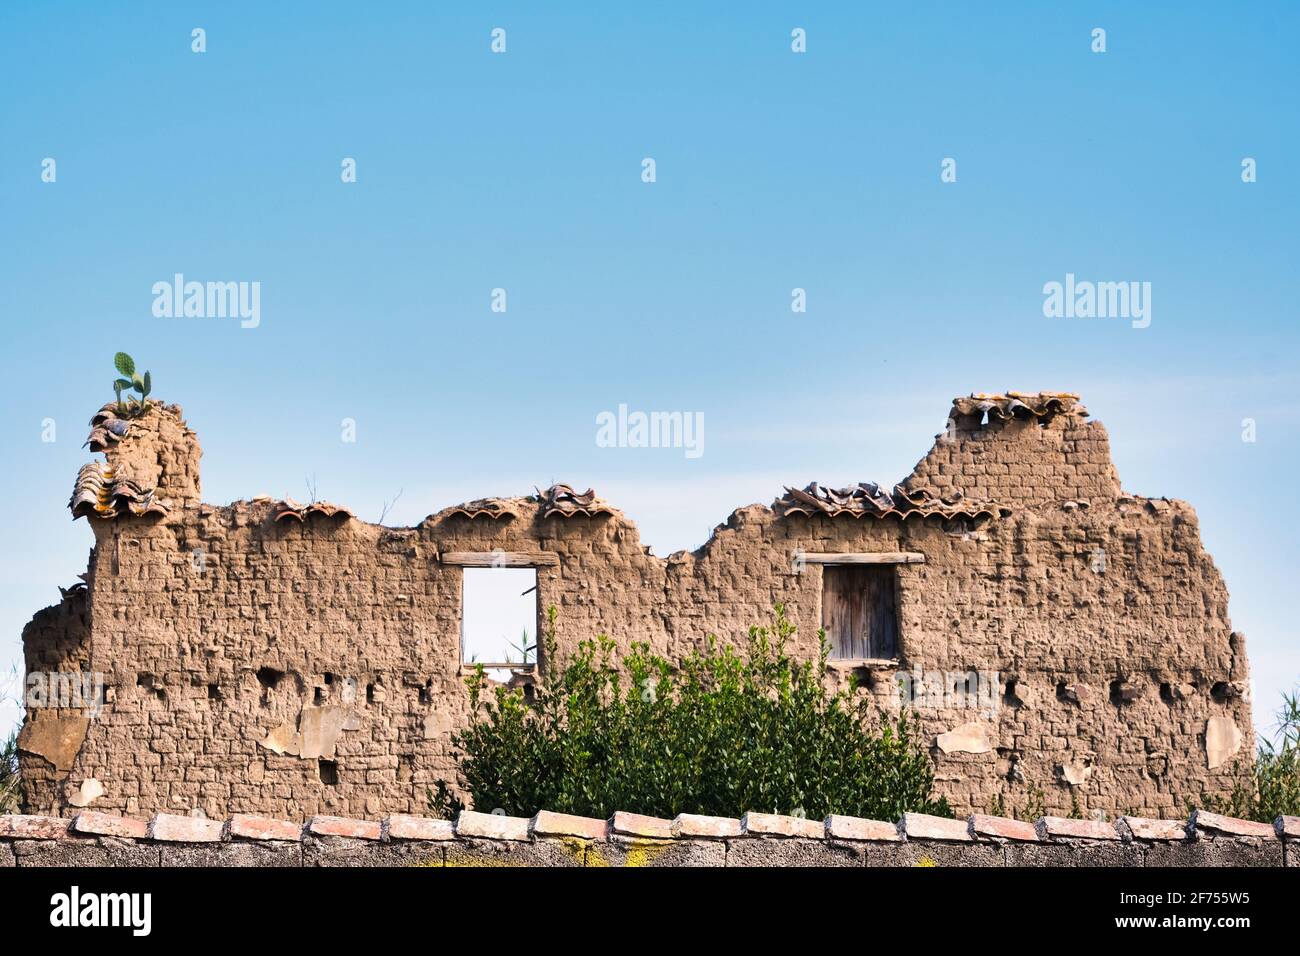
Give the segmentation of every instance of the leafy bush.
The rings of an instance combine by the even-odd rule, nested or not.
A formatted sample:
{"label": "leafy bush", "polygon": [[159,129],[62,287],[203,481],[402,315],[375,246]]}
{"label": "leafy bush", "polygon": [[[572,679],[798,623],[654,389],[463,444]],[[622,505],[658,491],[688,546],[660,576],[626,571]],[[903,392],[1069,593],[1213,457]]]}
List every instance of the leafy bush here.
{"label": "leafy bush", "polygon": [[[695,652],[675,667],[636,643],[618,665],[614,642],[604,636],[581,643],[575,655],[527,702],[521,690],[496,687],[487,697],[482,667],[467,679],[474,709],[469,727],[453,736],[461,775],[476,808],[526,816],[543,809],[604,818],[617,809],[671,818],[680,812],[735,816],[751,810],[820,817],[836,813],[890,820],[909,810],[952,816],[945,799],[933,799],[933,768],[917,739],[915,717],[886,718],[854,687],[832,694],[825,688],[826,640],[818,660],[799,662],[786,655],[785,644],[795,629],[778,604],[771,627],[752,627],[744,654],[709,639],[704,653]],[[458,806],[442,782],[437,795],[430,795],[431,809],[449,816]],[[547,661],[556,662],[553,606],[546,635]]]}
{"label": "leafy bush", "polygon": [[1283,703],[1278,712],[1278,727],[1281,737],[1280,748],[1267,740],[1261,740],[1254,763],[1245,767],[1234,763],[1235,784],[1228,797],[1202,796],[1200,805],[1207,810],[1239,818],[1271,823],[1280,815],[1300,815],[1300,692],[1293,694],[1283,694]]}
{"label": "leafy bush", "polygon": [[18,808],[20,779],[19,774],[17,742],[17,731],[15,728],[0,745],[0,814],[16,812]]}
{"label": "leafy bush", "polygon": [[[136,372],[135,363],[131,356],[124,352],[117,352],[114,359],[115,367],[121,377],[113,382],[119,414],[126,414],[132,411],[141,411],[146,407],[147,399],[152,387],[151,372],[145,371],[142,376]],[[129,397],[125,403],[121,397],[124,390],[133,390],[139,393],[139,398]]]}
{"label": "leafy bush", "polygon": [[[18,812],[21,796],[19,771],[18,736],[18,728],[14,727],[9,733],[7,737],[0,739],[0,814]],[[20,695],[10,689],[20,687],[20,676],[16,665],[11,667],[8,675],[0,675],[0,704],[15,704],[21,709],[23,702]]]}

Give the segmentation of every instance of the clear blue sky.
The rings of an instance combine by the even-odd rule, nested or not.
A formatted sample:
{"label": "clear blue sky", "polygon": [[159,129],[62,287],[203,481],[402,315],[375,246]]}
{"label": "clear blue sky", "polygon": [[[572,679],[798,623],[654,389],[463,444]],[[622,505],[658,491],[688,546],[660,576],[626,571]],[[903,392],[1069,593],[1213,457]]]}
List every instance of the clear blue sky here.
{"label": "clear blue sky", "polygon": [[[20,661],[20,627],[84,569],[91,533],[65,511],[90,413],[111,395],[111,353],[124,348],[154,372],[156,397],[181,403],[203,443],[205,499],[305,494],[305,478],[372,521],[401,489],[388,523],[411,523],[455,501],[563,481],[596,488],[629,513],[658,554],[699,545],[736,505],[771,501],[785,482],[898,481],[928,449],[954,394],[1008,389],[1075,389],[1108,428],[1126,489],[1190,500],[1231,591],[1233,624],[1248,635],[1261,729],[1300,671],[1294,601],[1300,538],[1291,509],[1300,421],[1296,392],[1300,17],[1295,4],[830,4],[607,5],[580,15],[573,4],[81,3],[0,7],[0,283],[9,401],[0,459],[8,487],[0,565],[0,663]],[[192,279],[261,282],[261,325],[153,317],[151,285],[179,271]],[[1152,282],[1152,325],[1044,318],[1042,285],[1065,277]],[[633,409],[701,411],[706,419],[704,451],[597,448],[594,416],[625,402]],[[357,159],[358,183],[340,182],[342,158]],[[807,289],[808,313],[790,312],[792,288]],[[807,54],[790,52],[792,28],[807,30]],[[507,53],[489,52],[492,28],[506,29]],[[957,183],[939,182],[944,157],[957,159]],[[356,444],[339,441],[342,418],[357,420]],[[1258,182],[1241,182],[1242,158],[1258,160]],[[192,28],[207,30],[207,53],[191,53]],[[1107,53],[1090,51],[1092,28],[1107,30]],[[489,311],[495,287],[507,289],[507,313]],[[642,158],[656,159],[657,183],[641,182]],[[57,182],[41,182],[43,158],[57,160]],[[57,421],[57,442],[41,442],[43,419]],[[1240,440],[1245,417],[1257,421],[1257,442]]]}

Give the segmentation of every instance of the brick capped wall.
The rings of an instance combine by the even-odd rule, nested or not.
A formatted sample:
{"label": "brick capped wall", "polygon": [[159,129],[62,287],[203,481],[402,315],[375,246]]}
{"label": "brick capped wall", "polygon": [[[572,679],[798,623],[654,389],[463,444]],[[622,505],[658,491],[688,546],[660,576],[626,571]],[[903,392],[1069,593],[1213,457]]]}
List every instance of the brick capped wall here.
{"label": "brick capped wall", "polygon": [[154,478],[170,509],[164,517],[90,518],[95,537],[87,592],[38,617],[23,635],[29,669],[83,665],[105,674],[107,702],[60,769],[36,746],[20,754],[30,811],[65,815],[97,789],[90,808],[129,814],[172,813],[382,816],[425,812],[427,788],[456,774],[449,737],[469,713],[459,646],[462,569],[445,560],[453,552],[539,552],[550,556],[537,570],[540,606],[556,605],[560,655],[600,632],[678,658],[711,634],[736,642],[779,601],[797,626],[796,653],[815,656],[821,613],[823,567],[795,558],[815,553],[914,552],[925,562],[898,565],[898,660],[833,665],[836,680],[855,673],[884,708],[896,710],[898,675],[982,671],[998,674],[991,714],[942,703],[919,710],[941,792],[960,813],[1039,806],[1051,814],[1178,816],[1202,794],[1229,790],[1232,759],[1249,759],[1252,742],[1244,639],[1230,629],[1227,589],[1200,540],[1195,511],[1186,503],[1128,496],[1120,490],[1104,430],[1078,407],[1032,420],[989,421],[959,413],[906,484],[995,503],[991,518],[786,516],[761,504],[738,508],[700,550],[660,558],[647,553],[632,522],[619,513],[547,517],[535,497],[505,501],[515,517],[474,517],[450,508],[411,528],[385,528],[342,515],[276,522],[270,500],[211,506],[197,500],[199,445],[174,406],[153,406],[143,425],[106,452],[114,473]]}
{"label": "brick capped wall", "polygon": [[241,814],[223,821],[158,813],[146,820],[89,811],[70,819],[33,816],[0,816],[0,866],[145,866],[396,866],[763,867],[767,866],[908,867],[1092,867],[1293,867],[1300,864],[1300,818],[1282,817],[1270,826],[1195,811],[1189,821],[1121,818],[1114,823],[1047,817],[1032,823],[975,814],[963,821],[909,813],[895,823],[837,816],[818,821],[755,812],[733,819],[683,814],[671,821],[618,812],[606,821],[543,811],[528,819],[465,811],[452,822],[397,814],[375,821],[316,815],[305,823]]}

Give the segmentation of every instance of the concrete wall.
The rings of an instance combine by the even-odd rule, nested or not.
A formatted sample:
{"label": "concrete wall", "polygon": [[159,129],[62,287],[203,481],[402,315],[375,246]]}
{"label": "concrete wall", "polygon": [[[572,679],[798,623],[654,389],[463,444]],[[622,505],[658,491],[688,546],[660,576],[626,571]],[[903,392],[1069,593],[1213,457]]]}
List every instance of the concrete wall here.
{"label": "concrete wall", "polygon": [[540,811],[531,820],[465,811],[454,822],[398,815],[377,821],[317,816],[303,824],[242,814],[222,821],[160,814],[145,822],[91,811],[72,819],[29,816],[0,816],[0,867],[95,866],[624,866],[675,867],[858,866],[878,867],[1213,866],[1292,867],[1300,864],[1300,818],[1281,818],[1272,826],[1195,812],[1190,820],[1165,821],[1121,818],[1114,824],[1048,817],[1033,823],[975,815],[964,821],[909,814],[895,823],[832,816],[821,822],[759,813],[736,819],[684,815],[669,821],[618,812],[605,821]]}
{"label": "concrete wall", "polygon": [[[21,756],[29,811],[63,814],[84,806],[117,812],[374,816],[425,811],[427,789],[440,778],[455,780],[450,736],[469,713],[459,646],[461,568],[446,562],[451,552],[534,552],[549,556],[537,570],[540,604],[557,606],[560,655],[600,632],[678,658],[711,633],[735,642],[781,601],[798,627],[795,652],[814,657],[821,614],[822,568],[795,556],[831,552],[916,552],[925,562],[898,566],[899,654],[897,661],[837,665],[835,679],[856,672],[886,710],[896,710],[898,673],[996,672],[991,714],[951,705],[919,710],[942,792],[962,814],[1041,803],[1053,814],[1177,816],[1203,793],[1226,792],[1233,758],[1249,759],[1252,739],[1244,639],[1230,629],[1225,585],[1200,541],[1195,512],[1185,503],[1125,495],[1110,461],[1106,431],[1072,402],[1046,415],[985,421],[962,405],[906,485],[990,502],[992,517],[805,516],[756,505],[739,508],[699,551],[660,558],[647,553],[632,522],[617,512],[550,516],[536,497],[490,502],[505,518],[447,508],[413,528],[385,528],[342,515],[277,521],[274,501],[201,504],[198,489],[199,445],[174,406],[156,405],[105,451],[113,478],[131,474],[167,505],[165,516],[90,517],[95,538],[86,591],[39,615],[23,634],[29,670],[88,667],[105,675],[107,699],[101,715],[32,713]],[[40,738],[30,728],[51,719]]]}

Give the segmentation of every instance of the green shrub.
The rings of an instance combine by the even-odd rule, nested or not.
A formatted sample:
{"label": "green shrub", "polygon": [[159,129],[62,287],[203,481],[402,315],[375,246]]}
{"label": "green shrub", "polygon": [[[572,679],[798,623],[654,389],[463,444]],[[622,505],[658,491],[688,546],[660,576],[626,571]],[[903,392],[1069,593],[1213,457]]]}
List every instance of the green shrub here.
{"label": "green shrub", "polygon": [[[614,642],[603,636],[582,643],[529,704],[521,691],[497,687],[487,697],[482,667],[467,679],[474,710],[469,727],[453,736],[461,776],[476,808],[526,816],[543,809],[603,818],[618,810],[668,817],[684,812],[735,817],[749,810],[821,817],[831,812],[892,821],[907,810],[952,816],[945,799],[933,799],[933,766],[918,741],[915,717],[886,718],[854,688],[832,694],[825,688],[826,641],[818,661],[799,662],[786,655],[785,644],[795,629],[778,604],[771,627],[752,627],[744,654],[709,639],[706,648],[674,666],[639,643],[617,662]],[[445,817],[458,808],[442,783],[430,806]],[[546,645],[548,663],[555,668],[554,608],[550,608]]]}
{"label": "green shrub", "polygon": [[17,812],[20,794],[19,789],[20,785],[17,743],[17,731],[15,728],[0,745],[0,814]]}
{"label": "green shrub", "polygon": [[1283,703],[1278,712],[1280,747],[1267,740],[1261,740],[1254,763],[1246,766],[1234,764],[1235,783],[1232,792],[1226,797],[1203,795],[1200,804],[1206,810],[1240,818],[1270,823],[1280,815],[1300,816],[1300,692],[1283,695]]}

